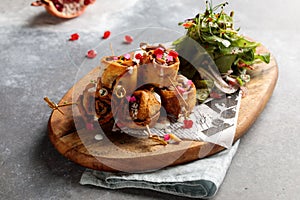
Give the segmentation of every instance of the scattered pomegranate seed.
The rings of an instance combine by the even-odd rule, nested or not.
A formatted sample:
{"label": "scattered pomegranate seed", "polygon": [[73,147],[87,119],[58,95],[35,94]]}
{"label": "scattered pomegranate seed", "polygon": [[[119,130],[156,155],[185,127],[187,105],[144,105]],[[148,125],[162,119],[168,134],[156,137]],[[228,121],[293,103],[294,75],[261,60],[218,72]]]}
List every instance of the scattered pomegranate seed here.
{"label": "scattered pomegranate seed", "polygon": [[102,38],[105,39],[110,38],[108,37],[112,34],[111,33],[110,31],[105,31]]}
{"label": "scattered pomegranate seed", "polygon": [[121,123],[122,122],[117,122],[116,126],[120,128],[126,127],[125,124]]}
{"label": "scattered pomegranate seed", "polygon": [[218,93],[213,91],[213,92],[210,93],[210,97],[216,99],[220,99],[221,97],[222,96]]}
{"label": "scattered pomegranate seed", "polygon": [[94,130],[94,126],[93,123],[86,123],[86,129],[89,130]]}
{"label": "scattered pomegranate seed", "polygon": [[133,37],[128,35],[126,35],[125,38],[125,42],[129,44],[133,42]]}
{"label": "scattered pomegranate seed", "polygon": [[164,134],[164,141],[166,141],[170,140],[170,134],[166,134],[165,136]]}
{"label": "scattered pomegranate seed", "polygon": [[192,128],[193,124],[193,121],[191,120],[184,120],[184,123],[183,128],[188,129]]}
{"label": "scattered pomegranate seed", "polygon": [[79,38],[79,34],[77,33],[75,33],[71,35],[69,40],[72,41],[78,40]]}
{"label": "scattered pomegranate seed", "polygon": [[97,52],[94,50],[89,50],[87,53],[86,57],[91,58],[91,59],[96,57],[97,56]]}

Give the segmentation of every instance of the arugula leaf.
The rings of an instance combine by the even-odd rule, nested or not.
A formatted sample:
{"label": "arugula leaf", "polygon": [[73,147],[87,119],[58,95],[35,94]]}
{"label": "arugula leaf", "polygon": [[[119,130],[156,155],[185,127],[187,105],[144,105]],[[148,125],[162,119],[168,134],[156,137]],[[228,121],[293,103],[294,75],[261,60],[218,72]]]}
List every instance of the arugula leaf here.
{"label": "arugula leaf", "polygon": [[268,53],[264,53],[266,54],[257,54],[255,55],[255,59],[258,59],[266,63],[270,63],[270,54]]}

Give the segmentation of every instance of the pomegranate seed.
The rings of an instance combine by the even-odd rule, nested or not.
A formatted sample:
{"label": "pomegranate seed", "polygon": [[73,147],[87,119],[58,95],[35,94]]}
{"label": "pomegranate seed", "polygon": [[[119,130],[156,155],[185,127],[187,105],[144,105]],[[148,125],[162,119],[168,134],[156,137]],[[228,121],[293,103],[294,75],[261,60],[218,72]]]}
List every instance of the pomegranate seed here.
{"label": "pomegranate seed", "polygon": [[178,53],[176,51],[172,50],[169,52],[169,56],[173,56],[171,57],[176,58],[178,57]]}
{"label": "pomegranate seed", "polygon": [[94,130],[94,126],[93,123],[86,123],[86,129],[89,130]]}
{"label": "pomegranate seed", "polygon": [[166,59],[167,62],[173,62],[174,60],[174,58],[172,56],[168,55]]}
{"label": "pomegranate seed", "polygon": [[182,94],[186,92],[186,91],[183,87],[179,86],[177,86],[177,89],[180,94]]}
{"label": "pomegranate seed", "polygon": [[126,35],[125,38],[125,42],[129,44],[133,42],[133,37],[132,37],[128,35]]}
{"label": "pomegranate seed", "polygon": [[131,97],[132,96],[127,96],[126,98],[129,103],[133,103],[136,102],[136,97],[135,96]]}
{"label": "pomegranate seed", "polygon": [[117,124],[117,127],[122,128],[126,127],[126,125],[120,122],[117,122],[116,126]]}
{"label": "pomegranate seed", "polygon": [[210,93],[210,97],[216,99],[220,99],[221,97],[222,96],[218,93],[213,91],[213,92]]}
{"label": "pomegranate seed", "polygon": [[61,5],[61,3],[57,1],[53,1],[53,3],[56,9],[60,12],[62,12],[64,7],[62,3]]}
{"label": "pomegranate seed", "polygon": [[77,33],[75,33],[71,35],[69,40],[72,41],[78,40],[79,38],[79,34]]}
{"label": "pomegranate seed", "polygon": [[91,59],[96,57],[97,56],[97,52],[94,50],[90,50],[88,51],[86,56],[89,58],[91,58]]}
{"label": "pomegranate seed", "polygon": [[154,53],[156,56],[161,55],[165,54],[164,53],[164,49],[160,47],[158,48],[154,51]]}
{"label": "pomegranate seed", "polygon": [[139,53],[135,55],[135,58],[139,60],[140,60],[144,57]]}
{"label": "pomegranate seed", "polygon": [[130,98],[129,102],[132,103],[136,102],[137,101],[135,96],[134,96]]}
{"label": "pomegranate seed", "polygon": [[92,2],[90,0],[84,0],[84,5],[88,5]]}
{"label": "pomegranate seed", "polygon": [[128,54],[124,54],[124,58],[128,60],[131,58],[131,55],[127,53]]}
{"label": "pomegranate seed", "polygon": [[188,129],[192,128],[193,124],[193,121],[191,120],[184,120],[184,124],[183,128]]}
{"label": "pomegranate seed", "polygon": [[109,38],[109,37],[111,33],[110,31],[105,31],[103,37],[101,38],[105,39]]}
{"label": "pomegranate seed", "polygon": [[166,134],[165,136],[164,134],[164,141],[166,141],[170,140],[170,134]]}
{"label": "pomegranate seed", "polygon": [[193,81],[192,80],[188,80],[187,83],[188,87],[189,86],[193,85]]}

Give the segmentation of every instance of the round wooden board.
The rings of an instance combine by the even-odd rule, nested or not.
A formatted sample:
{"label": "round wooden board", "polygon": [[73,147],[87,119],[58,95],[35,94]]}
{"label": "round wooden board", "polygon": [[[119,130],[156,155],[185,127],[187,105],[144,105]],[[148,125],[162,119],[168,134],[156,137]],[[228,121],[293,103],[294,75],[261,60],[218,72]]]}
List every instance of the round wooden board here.
{"label": "round wooden board", "polygon": [[[220,146],[205,142],[195,141],[184,141],[179,144],[171,144],[166,146],[160,145],[151,140],[134,138],[130,136],[117,134],[106,134],[101,142],[94,139],[95,135],[99,133],[99,130],[89,131],[80,126],[80,118],[77,106],[63,108],[64,115],[56,111],[52,112],[48,125],[49,131],[49,138],[57,150],[63,155],[69,159],[85,167],[97,170],[107,171],[140,172],[159,169],[168,166],[176,165],[188,162],[215,154],[225,149]],[[242,99],[239,114],[237,127],[234,141],[238,140],[249,128],[255,121],[264,108],[272,94],[278,78],[278,66],[273,56],[269,64],[261,63],[256,65],[252,75],[253,78],[247,86],[248,92],[247,96]],[[96,80],[100,68],[95,68],[73,86],[60,101],[61,104],[66,101],[70,102],[81,94],[87,84],[92,80]],[[262,46],[256,51],[261,52],[267,52],[266,48]]]}

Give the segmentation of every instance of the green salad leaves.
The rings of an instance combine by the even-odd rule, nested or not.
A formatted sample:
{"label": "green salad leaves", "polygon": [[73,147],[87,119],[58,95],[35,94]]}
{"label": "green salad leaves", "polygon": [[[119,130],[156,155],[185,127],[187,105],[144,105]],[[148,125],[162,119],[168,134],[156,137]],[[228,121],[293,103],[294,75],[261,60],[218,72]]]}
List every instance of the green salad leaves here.
{"label": "green salad leaves", "polygon": [[234,13],[232,11],[229,15],[225,13],[224,8],[228,3],[224,3],[214,7],[207,0],[205,12],[197,14],[194,18],[188,19],[183,22],[179,23],[179,25],[183,26],[187,31],[186,35],[180,38],[173,43],[178,50],[184,44],[187,38],[191,38],[201,45],[206,52],[212,58],[223,78],[229,78],[229,80],[235,80],[241,87],[250,80],[250,76],[246,74],[248,69],[252,69],[252,65],[258,62],[270,63],[270,54],[256,54],[256,48],[261,44],[250,40],[241,35],[238,34],[239,29],[234,29],[233,17]]}

